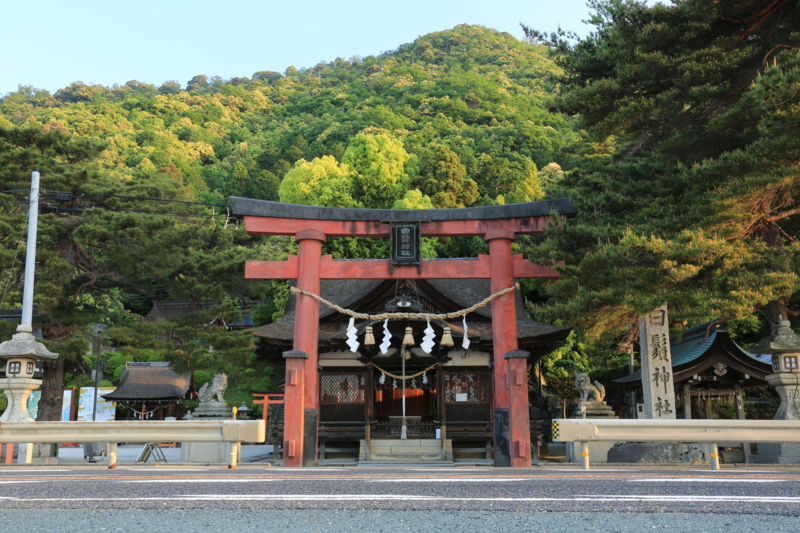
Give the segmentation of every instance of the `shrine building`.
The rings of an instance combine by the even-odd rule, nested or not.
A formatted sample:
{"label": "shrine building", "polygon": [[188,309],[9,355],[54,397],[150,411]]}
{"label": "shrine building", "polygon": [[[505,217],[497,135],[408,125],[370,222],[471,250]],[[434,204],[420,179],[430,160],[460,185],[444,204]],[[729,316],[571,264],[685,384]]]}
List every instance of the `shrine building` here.
{"label": "shrine building", "polygon": [[[253,330],[260,339],[259,351],[278,364],[286,364],[282,430],[283,466],[313,466],[325,456],[326,442],[360,442],[361,460],[393,460],[387,441],[417,443],[419,460],[452,458],[451,446],[480,443],[496,466],[531,466],[531,451],[527,366],[561,345],[571,329],[538,323],[527,318],[516,279],[559,277],[552,267],[534,265],[510,250],[516,234],[539,234],[552,216],[573,217],[577,211],[567,199],[474,208],[427,210],[378,210],[313,207],[231,197],[232,213],[244,218],[247,232],[258,235],[293,235],[299,244],[299,254],[284,261],[248,261],[244,270],[246,279],[293,279],[285,316],[279,321]],[[384,260],[336,260],[320,252],[327,237],[389,237],[392,257]],[[490,254],[468,259],[421,259],[421,237],[479,236],[488,241]],[[403,458],[409,458],[408,446],[402,447]]]}

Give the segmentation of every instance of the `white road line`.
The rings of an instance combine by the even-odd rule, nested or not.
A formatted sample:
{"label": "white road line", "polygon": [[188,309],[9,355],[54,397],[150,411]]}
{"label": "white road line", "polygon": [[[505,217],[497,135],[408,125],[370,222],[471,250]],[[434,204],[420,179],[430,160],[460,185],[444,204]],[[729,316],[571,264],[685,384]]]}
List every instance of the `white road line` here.
{"label": "white road line", "polygon": [[[302,472],[315,471],[338,471],[345,470],[344,468],[330,467],[310,467],[306,468],[280,467],[274,467],[275,472],[296,471]],[[243,467],[247,466],[245,464],[239,463]]]}
{"label": "white road line", "polygon": [[[119,483],[229,483],[252,482],[292,481],[297,480],[294,478],[192,478],[188,479],[160,479],[154,480],[150,479],[136,480],[113,480]],[[300,481],[303,481],[317,478],[305,478]]]}
{"label": "white road line", "polygon": [[[104,498],[103,501],[210,501],[214,500],[235,501],[359,501],[374,500],[439,502],[443,501],[466,502],[507,502],[511,503],[530,502],[587,502],[594,503],[610,501],[619,502],[635,501],[642,502],[674,502],[678,503],[697,502],[765,503],[786,503],[795,504],[800,503],[800,497],[714,496],[676,495],[672,496],[654,495],[602,495],[563,497],[537,497],[518,498],[514,497],[498,498],[463,498],[409,495],[348,495],[334,494],[326,495],[289,494],[285,495],[173,495],[161,497],[116,497]],[[3,497],[4,500],[23,501],[79,502],[86,501],[96,502],[98,498],[23,498]]]}
{"label": "white road line", "polygon": [[628,482],[645,482],[649,483],[654,482],[679,482],[683,483],[690,482],[706,482],[717,483],[721,482],[744,483],[770,483],[792,481],[787,479],[764,479],[760,478],[750,479],[712,478],[647,478],[643,479],[629,479]]}
{"label": "white road line", "polygon": [[[573,472],[577,473],[584,474],[587,473],[579,467],[571,468],[570,469],[564,468],[552,468],[546,467],[536,471],[544,473],[556,471],[563,472]],[[607,472],[628,472],[635,471],[632,469],[612,469],[600,468],[592,467],[591,473],[593,474]]]}
{"label": "white road line", "polygon": [[0,470],[0,473],[5,474],[10,474],[12,475],[22,473],[37,473],[48,474],[51,472],[70,472],[73,470],[65,469],[40,469],[42,468],[34,469],[19,469],[15,468],[8,470]]}
{"label": "white road line", "polygon": [[705,502],[729,501],[756,502],[783,501],[790,502],[800,502],[800,497],[777,496],[773,497],[767,496],[750,496],[730,495],[708,496],[683,494],[679,495],[582,495],[578,497],[590,498],[594,500],[625,501],[631,500],[644,501],[656,501]]}
{"label": "white road line", "polygon": [[36,483],[41,483],[50,482],[47,480],[22,480],[18,481],[11,480],[7,481],[0,481],[0,484],[17,484]]}
{"label": "white road line", "polygon": [[469,482],[497,482],[520,481],[529,481],[534,478],[430,478],[426,479],[412,478],[399,478],[395,479],[374,479],[364,480],[365,482],[372,483],[385,483],[408,482],[418,482],[422,483],[433,482],[452,482],[456,483]]}
{"label": "white road line", "polygon": [[457,468],[453,467],[442,467],[440,468],[407,468],[401,469],[407,471],[436,471],[450,473],[459,473],[468,474],[477,471],[494,470],[489,468],[482,468],[460,467]]}
{"label": "white road line", "polygon": [[118,468],[118,471],[146,471],[150,472],[173,471],[189,471],[193,472],[198,471],[207,471],[207,468],[196,468],[192,467],[180,468],[165,468],[153,466],[148,468],[125,468],[127,467]]}

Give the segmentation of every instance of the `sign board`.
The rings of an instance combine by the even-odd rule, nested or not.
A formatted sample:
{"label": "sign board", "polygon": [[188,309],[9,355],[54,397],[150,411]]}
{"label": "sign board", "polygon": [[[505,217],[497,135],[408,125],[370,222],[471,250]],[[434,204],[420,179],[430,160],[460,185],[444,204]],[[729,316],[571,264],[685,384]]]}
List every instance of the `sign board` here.
{"label": "sign board", "polygon": [[421,251],[420,222],[415,222],[395,223],[391,225],[390,238],[391,243],[390,260],[391,265],[419,265],[421,260]]}
{"label": "sign board", "polygon": [[[78,421],[92,421],[92,415],[94,403],[94,387],[81,387],[79,395],[78,414]],[[100,395],[116,390],[116,387],[100,387],[98,393],[98,397],[96,421],[111,421],[115,420],[116,408],[116,403],[104,400]]]}
{"label": "sign board", "polygon": [[28,398],[27,405],[28,414],[31,419],[36,420],[38,413],[39,402],[41,398],[41,390],[32,391]]}
{"label": "sign board", "polygon": [[641,370],[645,419],[676,419],[676,407],[672,367],[667,310],[666,303],[649,314],[640,318],[640,340]]}
{"label": "sign board", "polygon": [[73,400],[73,389],[66,389],[63,391],[62,414],[61,421],[71,421],[71,417]]}
{"label": "sign board", "polygon": [[464,402],[468,401],[468,394],[466,393],[456,393],[456,402]]}

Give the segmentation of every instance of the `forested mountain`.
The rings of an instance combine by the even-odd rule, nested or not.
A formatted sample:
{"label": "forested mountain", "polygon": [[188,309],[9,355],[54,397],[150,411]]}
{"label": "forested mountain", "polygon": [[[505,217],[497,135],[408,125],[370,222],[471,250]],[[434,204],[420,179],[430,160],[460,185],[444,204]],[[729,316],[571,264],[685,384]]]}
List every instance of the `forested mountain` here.
{"label": "forested mountain", "polygon": [[341,59],[300,70],[289,66],[284,75],[268,70],[228,80],[198,74],[184,86],[172,81],[158,87],[133,81],[112,88],[75,83],[52,94],[26,87],[4,97],[0,108],[3,126],[38,126],[102,140],[109,144],[98,161],[105,174],[119,179],[161,173],[171,175],[193,198],[224,203],[229,194],[277,200],[277,184],[298,160],[329,156],[340,160],[353,136],[369,127],[392,132],[416,161],[407,171],[413,178],[432,146],[444,146],[453,164],[463,164],[466,178],[476,181],[480,197],[513,194],[518,184],[536,177],[536,170],[554,161],[562,164],[566,148],[577,142],[576,134],[562,115],[548,112],[545,105],[554,90],[548,79],[558,68],[546,56],[546,49],[521,42],[509,35],[476,26],[460,26],[448,31],[427,35],[378,57]]}
{"label": "forested mountain", "polygon": [[[78,355],[85,347],[86,325],[100,321],[114,325],[107,332],[121,348],[115,365],[131,359],[169,359],[184,367],[216,371],[245,364],[253,347],[250,336],[226,332],[214,317],[235,321],[236,309],[244,300],[265,301],[264,310],[276,310],[272,300],[285,292],[279,284],[244,282],[243,260],[281,258],[292,249],[289,239],[249,238],[224,209],[229,195],[317,204],[382,208],[453,207],[538,200],[545,196],[540,182],[551,183],[577,155],[607,151],[606,146],[587,143],[570,118],[548,110],[560,71],[544,45],[535,45],[483,27],[465,25],[428,35],[379,56],[335,60],[302,69],[290,67],[283,73],[264,71],[228,80],[199,74],[183,85],[173,80],[158,86],[132,81],[113,87],[75,83],[52,94],[26,86],[0,99],[0,189],[22,191],[0,203],[0,267],[9,280],[2,308],[20,305],[22,273],[14,258],[25,246],[17,244],[24,225],[24,195],[33,166],[42,172],[42,190],[70,193],[74,198],[44,196],[36,292],[39,318],[46,337],[66,354]],[[189,321],[148,326],[140,320],[155,299],[215,300],[222,306]],[[457,240],[425,243],[427,256],[474,254],[484,243]],[[327,244],[328,251],[340,256],[380,256],[382,248],[339,239]]]}

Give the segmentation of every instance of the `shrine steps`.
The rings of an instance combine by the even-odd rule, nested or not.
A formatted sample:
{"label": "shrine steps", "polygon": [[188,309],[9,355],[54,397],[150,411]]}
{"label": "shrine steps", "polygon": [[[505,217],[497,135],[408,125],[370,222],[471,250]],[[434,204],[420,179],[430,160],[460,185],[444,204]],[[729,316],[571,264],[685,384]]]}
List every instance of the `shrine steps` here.
{"label": "shrine steps", "polygon": [[437,467],[447,468],[456,466],[456,463],[445,461],[361,461],[355,466],[360,467],[380,467],[387,468],[410,467],[424,467],[428,468]]}
{"label": "shrine steps", "polygon": [[393,463],[443,462],[452,463],[453,459],[452,443],[448,438],[443,451],[441,439],[409,439],[405,440],[395,439],[371,439],[368,449],[365,440],[360,440],[359,463],[368,461],[372,462]]}

